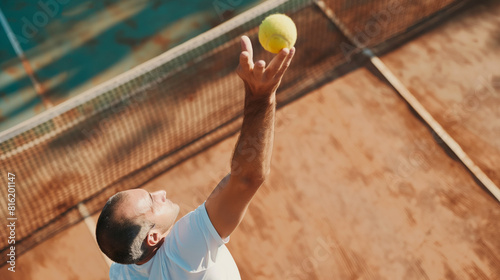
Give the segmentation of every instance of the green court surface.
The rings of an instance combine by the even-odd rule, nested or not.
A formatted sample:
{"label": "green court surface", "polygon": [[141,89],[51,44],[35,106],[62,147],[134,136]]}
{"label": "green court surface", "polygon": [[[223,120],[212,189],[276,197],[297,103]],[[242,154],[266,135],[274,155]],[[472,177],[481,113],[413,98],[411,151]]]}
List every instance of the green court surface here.
{"label": "green court surface", "polygon": [[[113,0],[103,1],[65,1],[61,0],[21,1],[7,0],[2,2],[1,9],[26,58],[50,103],[56,105],[80,93],[136,66],[216,26],[259,2],[255,0],[225,1],[198,0],[187,3],[180,1]],[[46,109],[39,98],[32,82],[6,35],[4,28],[0,28],[0,96],[0,132],[34,116]]]}

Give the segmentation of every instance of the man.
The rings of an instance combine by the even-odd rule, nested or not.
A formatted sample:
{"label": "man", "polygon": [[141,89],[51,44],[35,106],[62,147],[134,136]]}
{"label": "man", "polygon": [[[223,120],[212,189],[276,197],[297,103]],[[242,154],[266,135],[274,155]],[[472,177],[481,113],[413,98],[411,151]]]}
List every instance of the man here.
{"label": "man", "polygon": [[280,82],[294,55],[295,49],[284,49],[276,55],[267,67],[265,62],[261,60],[254,64],[252,46],[249,38],[244,35],[241,39],[242,50],[237,71],[245,86],[245,96],[244,117],[240,135],[236,145],[231,164],[231,172],[221,181],[203,204],[174,224],[180,207],[168,200],[164,191],[150,193],[141,189],[136,189],[120,192],[110,198],[104,207],[98,220],[96,230],[96,237],[100,248],[114,263],[110,270],[110,279],[204,279],[211,280],[240,279],[239,272],[233,259],[225,245],[229,240],[229,236],[240,223],[251,200],[269,173],[273,141],[276,101],[275,94]]}

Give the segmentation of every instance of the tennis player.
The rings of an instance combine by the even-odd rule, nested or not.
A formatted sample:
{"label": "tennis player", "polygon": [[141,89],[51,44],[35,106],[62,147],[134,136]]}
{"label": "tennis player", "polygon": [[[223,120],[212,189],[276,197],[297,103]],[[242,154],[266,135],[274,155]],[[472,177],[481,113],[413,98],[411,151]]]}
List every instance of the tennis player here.
{"label": "tennis player", "polygon": [[242,50],[237,73],[244,83],[245,93],[244,117],[240,135],[235,148],[231,163],[231,172],[225,176],[202,205],[175,222],[180,207],[167,199],[165,191],[150,193],[142,189],[133,189],[117,193],[108,200],[101,213],[97,223],[96,236],[100,249],[114,262],[110,269],[110,279],[153,279],[212,280],[240,279],[238,269],[230,253],[225,245],[229,240],[230,235],[240,223],[252,198],[269,174],[273,141],[276,103],[275,94],[283,76],[293,58],[295,52],[294,48],[281,50],[272,60],[267,67],[265,61],[253,62],[253,52],[250,39],[244,35],[241,39]]}

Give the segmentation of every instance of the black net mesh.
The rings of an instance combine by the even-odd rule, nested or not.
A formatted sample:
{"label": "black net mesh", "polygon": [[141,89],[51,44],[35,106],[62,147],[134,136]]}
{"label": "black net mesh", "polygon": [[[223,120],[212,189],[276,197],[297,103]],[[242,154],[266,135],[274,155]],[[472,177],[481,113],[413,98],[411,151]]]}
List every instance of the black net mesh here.
{"label": "black net mesh", "polygon": [[[182,161],[238,131],[241,121],[244,94],[242,83],[235,73],[240,50],[239,37],[245,33],[254,41],[255,57],[269,60],[272,56],[256,46],[258,26],[267,15],[275,12],[286,13],[294,20],[298,28],[297,54],[279,90],[278,102],[281,106],[306,93],[311,89],[344,73],[362,61],[359,48],[345,50],[340,47],[342,42],[354,46],[352,41],[357,40],[365,47],[382,49],[390,47],[386,43],[418,25],[425,24],[426,20],[446,8],[465,1],[441,0],[410,1],[366,0],[333,0],[320,3],[313,1],[287,1],[272,8],[267,2],[210,31],[115,79],[51,110],[30,122],[0,135],[0,170],[16,174],[17,187],[16,216],[19,222],[16,231],[16,251],[20,254],[52,235],[81,220],[77,205],[82,202],[93,214],[101,209],[108,197],[120,190],[138,187]],[[325,9],[330,9],[354,37],[348,39],[325,13]],[[7,245],[7,230],[0,232],[1,262],[5,265]],[[9,217],[6,198],[0,201],[0,213],[5,217]],[[7,197],[7,188],[0,188],[1,197]]]}

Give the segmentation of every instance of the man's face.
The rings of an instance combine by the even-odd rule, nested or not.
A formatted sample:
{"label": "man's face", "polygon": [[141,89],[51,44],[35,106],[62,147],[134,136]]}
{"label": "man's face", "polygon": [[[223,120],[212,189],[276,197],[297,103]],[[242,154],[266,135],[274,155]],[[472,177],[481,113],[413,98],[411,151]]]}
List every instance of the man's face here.
{"label": "man's face", "polygon": [[145,219],[155,224],[154,229],[158,230],[161,235],[165,236],[174,223],[179,211],[179,206],[166,198],[166,191],[158,191],[151,193],[142,189],[125,190],[124,193],[126,194],[124,203],[120,207],[118,215],[123,215],[123,217],[132,218]]}

